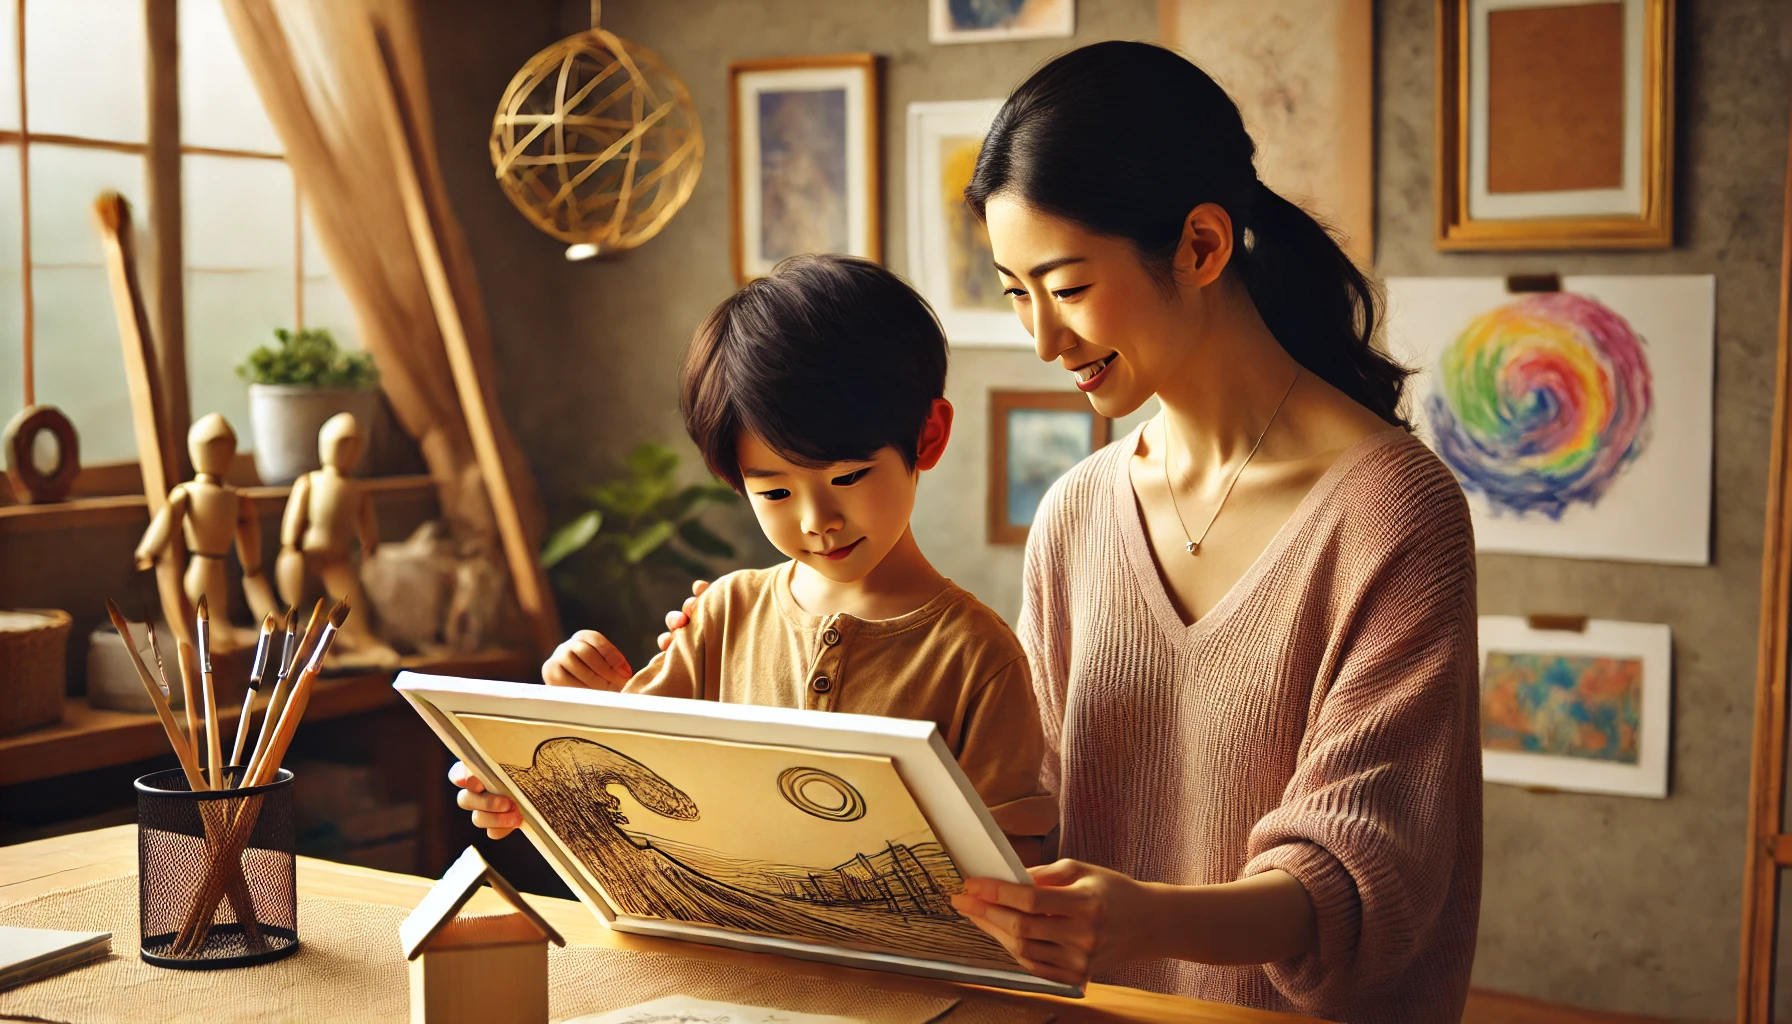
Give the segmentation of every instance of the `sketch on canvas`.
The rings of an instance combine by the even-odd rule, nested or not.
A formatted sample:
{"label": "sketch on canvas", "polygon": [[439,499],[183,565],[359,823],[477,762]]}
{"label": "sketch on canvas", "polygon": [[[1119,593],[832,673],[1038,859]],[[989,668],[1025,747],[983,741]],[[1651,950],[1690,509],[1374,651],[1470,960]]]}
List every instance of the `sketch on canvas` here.
{"label": "sketch on canvas", "polygon": [[761,255],[774,262],[792,255],[848,251],[847,102],[845,88],[805,90],[768,90],[758,93],[761,226]]}
{"label": "sketch on canvas", "polygon": [[1012,969],[1017,966],[1001,947],[953,909],[947,898],[963,888],[960,874],[886,757],[823,752],[464,714],[459,720],[476,744],[514,783],[515,791],[573,852],[588,879],[620,913],[851,948],[945,959],[967,964]]}
{"label": "sketch on canvas", "polygon": [[1373,18],[1370,0],[1289,0],[1268,4],[1255,0],[1166,0],[1162,7],[1165,44],[1179,49],[1223,86],[1237,104],[1257,149],[1258,177],[1282,195],[1308,208],[1348,237],[1348,250],[1366,267],[1373,258],[1373,158],[1372,154]]}
{"label": "sketch on canvas", "polygon": [[1455,474],[1469,498],[1479,550],[1694,564],[1708,563],[1712,426],[1714,279],[1707,276],[1564,278],[1561,291],[1511,294],[1500,279],[1392,279],[1388,280],[1390,353],[1417,371],[1407,384],[1408,409],[1423,437]]}
{"label": "sketch on canvas", "polygon": [[1072,36],[1074,29],[1074,0],[929,0],[930,41],[935,44],[979,42]]}
{"label": "sketch on canvas", "polygon": [[1666,796],[1671,674],[1671,637],[1668,626],[1593,620],[1580,630],[1538,629],[1517,617],[1483,616],[1480,620],[1480,709],[1484,777],[1490,781],[1656,797]]}

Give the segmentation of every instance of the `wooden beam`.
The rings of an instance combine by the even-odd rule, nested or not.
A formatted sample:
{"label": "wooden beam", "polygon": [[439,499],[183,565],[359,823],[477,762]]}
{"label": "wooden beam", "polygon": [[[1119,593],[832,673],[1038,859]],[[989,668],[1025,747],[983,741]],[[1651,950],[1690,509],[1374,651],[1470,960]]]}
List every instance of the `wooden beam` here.
{"label": "wooden beam", "polygon": [[425,158],[421,134],[413,120],[414,109],[407,103],[404,83],[384,29],[376,25],[374,32],[386,88],[373,90],[387,125],[394,173],[401,193],[415,256],[426,283],[477,460],[484,481],[520,607],[530,626],[531,640],[543,656],[560,642],[558,618],[547,583],[524,525],[516,491],[496,441],[496,400],[474,359],[452,273],[445,259],[442,228],[448,217],[437,194],[424,180]]}
{"label": "wooden beam", "polygon": [[[155,372],[160,376],[164,438],[182,438],[191,419],[184,325],[184,271],[181,125],[179,83],[178,0],[145,0],[148,126],[145,171],[148,211],[150,302],[155,348]],[[168,474],[177,481],[192,474],[183,445],[165,448]]]}
{"label": "wooden beam", "polygon": [[1788,630],[1792,617],[1792,466],[1788,466],[1792,426],[1792,279],[1792,156],[1789,152],[1785,194],[1780,291],[1780,312],[1763,561],[1749,811],[1749,837],[1746,853],[1737,1016],[1740,1024],[1770,1024],[1772,1019],[1780,873],[1780,844],[1785,840],[1783,814],[1787,734]]}

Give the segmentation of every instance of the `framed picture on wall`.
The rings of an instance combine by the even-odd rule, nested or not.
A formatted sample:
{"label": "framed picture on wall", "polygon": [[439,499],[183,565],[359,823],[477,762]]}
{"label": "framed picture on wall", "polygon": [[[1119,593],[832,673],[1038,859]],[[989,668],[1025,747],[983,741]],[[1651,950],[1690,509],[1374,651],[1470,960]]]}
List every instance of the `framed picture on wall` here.
{"label": "framed picture on wall", "polygon": [[808,253],[843,253],[881,261],[882,249],[878,57],[868,53],[742,61],[730,65],[730,136],[733,268],[739,284],[766,274],[781,258]]}
{"label": "framed picture on wall", "polygon": [[1074,32],[1074,0],[929,0],[929,40],[935,44],[969,43],[1072,36]]}
{"label": "framed picture on wall", "polygon": [[1439,0],[1437,122],[1438,248],[1448,250],[1666,248],[1672,243],[1674,0]]}
{"label": "framed picture on wall", "polygon": [[1671,630],[1665,625],[1550,617],[1481,616],[1479,620],[1481,720],[1484,779],[1489,781],[1547,788],[1661,798],[1667,797],[1671,702]]}
{"label": "framed picture on wall", "polygon": [[1016,315],[995,270],[986,229],[963,200],[984,137],[1003,101],[998,99],[909,104],[907,134],[907,232],[910,280],[935,309],[950,341],[955,344],[1013,346],[1031,346],[1033,340]]}
{"label": "framed picture on wall", "polygon": [[1023,544],[1046,489],[1075,464],[1110,442],[1112,422],[1094,411],[1086,397],[1077,392],[1018,392],[990,391],[990,451],[988,507],[988,539],[991,544]]}

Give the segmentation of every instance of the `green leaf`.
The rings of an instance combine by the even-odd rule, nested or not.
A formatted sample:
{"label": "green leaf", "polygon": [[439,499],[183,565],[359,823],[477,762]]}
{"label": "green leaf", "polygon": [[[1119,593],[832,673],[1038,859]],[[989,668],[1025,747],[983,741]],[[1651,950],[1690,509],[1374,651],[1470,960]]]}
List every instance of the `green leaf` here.
{"label": "green leaf", "polygon": [[688,579],[708,579],[713,577],[716,573],[714,568],[680,551],[668,544],[657,549],[648,555],[643,563],[674,570],[680,575]]}
{"label": "green leaf", "polygon": [[678,536],[694,550],[702,554],[717,557],[732,557],[736,554],[734,546],[711,531],[698,520],[689,519],[678,526]]}
{"label": "green leaf", "polygon": [[675,527],[672,522],[663,520],[654,523],[630,537],[624,546],[622,554],[625,561],[631,565],[638,564],[649,554],[669,541],[673,535]]}
{"label": "green leaf", "polygon": [[652,442],[640,445],[631,452],[628,459],[628,470],[639,481],[669,481],[679,462],[677,454],[668,446]]}
{"label": "green leaf", "polygon": [[552,567],[578,551],[584,549],[597,534],[603,522],[602,512],[594,510],[583,514],[556,530],[545,543],[540,558],[542,567]]}

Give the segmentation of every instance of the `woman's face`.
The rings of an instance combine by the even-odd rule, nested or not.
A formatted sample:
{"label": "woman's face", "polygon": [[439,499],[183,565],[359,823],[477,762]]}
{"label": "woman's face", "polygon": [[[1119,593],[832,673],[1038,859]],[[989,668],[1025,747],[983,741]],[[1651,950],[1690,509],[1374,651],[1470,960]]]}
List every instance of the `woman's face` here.
{"label": "woman's face", "polygon": [[1148,271],[1131,244],[1034,209],[1007,195],[996,195],[986,203],[986,219],[997,271],[1023,325],[1032,334],[1039,358],[1060,364],[1088,396],[1097,412],[1112,419],[1132,413],[1159,390],[1159,382],[1179,378],[1196,346],[1189,343],[1192,330],[1197,337],[1212,300],[1199,286],[1216,278],[1225,261],[1203,258],[1200,231],[1190,226],[1177,257],[1177,287],[1168,289]]}

